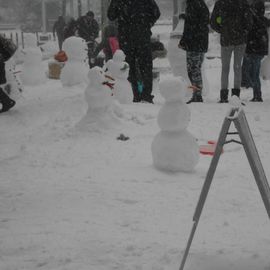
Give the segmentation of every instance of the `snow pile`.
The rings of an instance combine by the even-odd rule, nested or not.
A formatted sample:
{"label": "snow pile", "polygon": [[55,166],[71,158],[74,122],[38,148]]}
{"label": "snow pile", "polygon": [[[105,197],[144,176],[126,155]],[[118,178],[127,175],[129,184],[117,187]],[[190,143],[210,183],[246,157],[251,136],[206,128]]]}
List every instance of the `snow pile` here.
{"label": "snow pile", "polygon": [[63,44],[63,49],[68,57],[68,61],[66,62],[64,67],[61,72],[60,78],[63,86],[73,86],[80,83],[88,81],[87,77],[88,71],[88,67],[85,61],[87,58],[87,45],[84,39],[77,37],[73,36],[66,39]]}
{"label": "snow pile", "polygon": [[186,130],[190,119],[190,112],[187,106],[183,100],[184,96],[184,90],[186,87],[186,82],[182,79],[173,77],[162,81],[160,84],[160,90],[161,94],[165,99],[165,103],[158,113],[158,124],[161,130],[155,137],[152,143],[152,154],[155,167],[161,170],[176,172],[181,171],[189,172],[192,171],[199,161],[199,147],[194,137]]}
{"label": "snow pile", "polygon": [[43,65],[42,64],[42,53],[40,49],[37,45],[36,35],[32,34],[26,34],[25,37],[25,45],[24,54],[25,52],[24,61],[22,67],[22,74],[21,78],[24,85],[34,86],[35,85],[43,84],[46,80],[45,69]]}
{"label": "snow pile", "polygon": [[121,50],[117,50],[114,54],[112,59],[109,60],[106,64],[106,66],[108,70],[108,72],[115,80],[113,92],[114,97],[118,100],[120,104],[129,104],[131,103],[133,98],[132,89],[130,84],[128,80],[127,80],[129,72],[129,66],[127,62],[125,62],[125,55],[123,51]]}

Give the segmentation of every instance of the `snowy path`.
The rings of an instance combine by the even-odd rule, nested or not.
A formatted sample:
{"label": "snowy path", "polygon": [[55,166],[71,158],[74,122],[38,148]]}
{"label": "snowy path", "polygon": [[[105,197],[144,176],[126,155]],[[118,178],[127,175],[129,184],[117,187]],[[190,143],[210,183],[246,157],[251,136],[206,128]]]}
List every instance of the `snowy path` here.
{"label": "snowy path", "polygon": [[[158,96],[156,105],[136,104],[126,105],[127,116],[116,130],[109,130],[105,133],[82,132],[75,127],[87,110],[83,94],[84,86],[64,90],[57,81],[48,81],[45,85],[26,89],[24,97],[14,109],[0,117],[0,260],[0,270],[75,270],[161,270],[178,269],[192,223],[192,217],[204,179],[210,163],[210,157],[202,156],[195,172],[190,174],[181,173],[173,175],[163,173],[155,170],[152,165],[150,146],[154,136],[158,131],[156,117],[163,100]],[[270,270],[270,230],[269,221],[243,150],[239,145],[228,145],[220,161],[191,250],[191,254],[187,261],[186,269],[192,270],[199,269]],[[219,69],[209,62],[207,74],[211,82],[210,93],[204,104],[190,104],[192,116],[189,131],[197,137],[200,143],[205,144],[208,139],[217,139],[228,105],[216,103]],[[270,177],[269,159],[270,143],[269,137],[270,95],[267,91],[269,87],[269,82],[263,82],[265,102],[261,104],[247,104],[245,111],[268,178]],[[131,138],[126,142],[115,140],[121,132]],[[247,100],[251,94],[249,90],[243,93],[243,99]]]}

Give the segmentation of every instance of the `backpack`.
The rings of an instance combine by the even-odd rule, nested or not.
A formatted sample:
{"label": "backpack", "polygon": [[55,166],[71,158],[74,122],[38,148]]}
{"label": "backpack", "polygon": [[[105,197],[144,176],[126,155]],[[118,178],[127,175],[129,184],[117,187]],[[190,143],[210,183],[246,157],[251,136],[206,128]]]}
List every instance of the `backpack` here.
{"label": "backpack", "polygon": [[13,42],[11,39],[8,39],[1,35],[0,36],[0,53],[4,62],[8,61],[15,53],[17,49],[17,47]]}

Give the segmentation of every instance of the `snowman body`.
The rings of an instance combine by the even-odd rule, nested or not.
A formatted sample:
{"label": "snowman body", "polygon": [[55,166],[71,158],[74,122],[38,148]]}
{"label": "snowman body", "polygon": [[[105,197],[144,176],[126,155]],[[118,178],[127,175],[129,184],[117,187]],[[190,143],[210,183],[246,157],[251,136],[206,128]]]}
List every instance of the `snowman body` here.
{"label": "snowman body", "polygon": [[125,62],[125,55],[122,50],[117,50],[114,54],[112,59],[107,62],[106,65],[108,72],[115,80],[113,92],[113,94],[116,100],[121,104],[130,104],[132,101],[133,97],[131,85],[127,79],[129,74],[129,66],[127,62]]}
{"label": "snowman body", "polygon": [[5,62],[6,82],[4,89],[11,99],[15,100],[16,101],[22,96],[23,88],[23,86],[19,76],[19,71],[16,71],[16,65],[15,60],[12,56],[7,62]]}
{"label": "snowman body", "polygon": [[84,39],[77,37],[73,36],[66,39],[63,44],[63,49],[67,55],[68,59],[63,68],[60,75],[60,79],[63,86],[72,86],[83,82],[87,83],[88,79],[87,77],[88,71],[88,67],[85,61],[87,58],[87,49],[88,51],[87,45]]}
{"label": "snowman body", "polygon": [[192,171],[197,164],[199,159],[199,147],[195,139],[187,129],[190,119],[190,112],[188,107],[184,101],[186,82],[180,78],[173,77],[167,79],[160,83],[160,90],[161,94],[165,99],[165,103],[158,113],[158,124],[161,130],[155,137],[151,147],[154,166],[158,169],[173,172],[180,172],[178,171],[188,172]]}
{"label": "snowman body", "polygon": [[22,68],[22,72],[21,79],[24,85],[27,85],[32,86],[42,84],[46,81],[46,77],[45,68],[42,64],[42,53],[40,49],[37,45],[37,43],[36,38],[34,34],[27,34],[25,37],[25,43],[24,56]]}
{"label": "snowman body", "polygon": [[85,99],[87,103],[88,107],[86,114],[80,122],[79,124],[81,129],[85,129],[88,131],[96,131],[107,130],[116,127],[119,122],[119,120],[116,115],[115,108],[115,100],[112,94],[111,88],[107,85],[107,81],[104,70],[97,66],[90,69],[89,74],[89,84],[85,91]]}

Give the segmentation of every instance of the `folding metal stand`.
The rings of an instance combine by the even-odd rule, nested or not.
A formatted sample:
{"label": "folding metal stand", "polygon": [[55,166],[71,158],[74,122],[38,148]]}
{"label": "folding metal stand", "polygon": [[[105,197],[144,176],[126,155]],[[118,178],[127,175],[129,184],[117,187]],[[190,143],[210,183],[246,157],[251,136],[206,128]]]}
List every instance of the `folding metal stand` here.
{"label": "folding metal stand", "polygon": [[[199,200],[197,204],[195,212],[193,218],[193,224],[192,228],[187,244],[183,257],[179,270],[183,270],[192,242],[203,208],[212,182],[213,178],[224,144],[227,144],[233,142],[241,144],[244,148],[251,168],[254,176],[263,201],[267,212],[270,219],[270,188],[261,162],[252,136],[244,113],[243,109],[239,108],[232,108],[228,115],[225,118],[217,143],[215,152],[213,157],[208,171],[206,177],[204,184],[202,188]],[[226,141],[227,135],[239,135],[241,142],[233,139]],[[229,129],[232,122],[234,123],[237,132],[229,132]]]}

